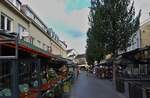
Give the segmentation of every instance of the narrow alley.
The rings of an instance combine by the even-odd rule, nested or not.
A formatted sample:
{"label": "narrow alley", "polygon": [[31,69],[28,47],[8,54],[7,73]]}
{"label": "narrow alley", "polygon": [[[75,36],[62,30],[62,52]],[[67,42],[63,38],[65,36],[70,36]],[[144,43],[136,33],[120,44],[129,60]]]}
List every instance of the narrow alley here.
{"label": "narrow alley", "polygon": [[116,92],[116,91],[113,86],[112,83],[113,82],[109,80],[105,80],[97,79],[93,76],[92,75],[88,76],[87,75],[85,72],[81,72],[79,77],[75,82],[72,88],[72,89],[71,93],[70,98],[126,98],[125,96],[120,93]]}

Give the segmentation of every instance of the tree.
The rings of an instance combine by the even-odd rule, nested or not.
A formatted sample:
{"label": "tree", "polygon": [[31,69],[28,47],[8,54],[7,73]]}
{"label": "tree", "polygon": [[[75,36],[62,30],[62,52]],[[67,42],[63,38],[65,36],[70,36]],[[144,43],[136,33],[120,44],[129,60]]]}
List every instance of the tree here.
{"label": "tree", "polygon": [[134,2],[130,3],[132,2],[129,0],[104,0],[104,4],[105,16],[105,21],[103,26],[105,33],[106,35],[107,33],[107,39],[106,37],[107,42],[105,43],[107,51],[110,51],[108,52],[113,53],[113,55],[115,58],[119,50],[120,51],[126,51],[127,47],[131,46],[130,45],[131,40],[131,36],[136,33],[136,32],[139,28],[139,24],[140,24],[139,20],[140,20],[141,11],[140,10],[139,15],[135,16]]}
{"label": "tree", "polygon": [[91,8],[89,17],[90,27],[87,33],[87,38],[88,36],[87,43],[86,58],[89,65],[90,63],[90,65],[94,63],[94,61],[98,61],[98,62],[102,59],[104,58],[104,47],[103,42],[104,44],[104,39],[103,37],[105,36],[103,32],[100,30],[101,24],[102,26],[102,21],[100,17],[102,11],[99,10],[102,10],[99,0],[96,1],[98,2],[92,2],[91,0]]}
{"label": "tree", "polygon": [[135,34],[135,32],[139,29],[141,10],[137,16],[135,16],[134,2],[130,3],[132,2],[129,0],[92,0],[91,2],[90,13],[89,17],[90,27],[87,34],[88,39],[87,40],[87,48],[86,52],[87,56],[87,61],[92,62],[92,64],[95,60],[99,60],[103,59],[106,54],[111,53],[112,53],[114,58],[115,56],[116,58],[118,51],[126,51],[127,47],[130,46],[131,36]]}

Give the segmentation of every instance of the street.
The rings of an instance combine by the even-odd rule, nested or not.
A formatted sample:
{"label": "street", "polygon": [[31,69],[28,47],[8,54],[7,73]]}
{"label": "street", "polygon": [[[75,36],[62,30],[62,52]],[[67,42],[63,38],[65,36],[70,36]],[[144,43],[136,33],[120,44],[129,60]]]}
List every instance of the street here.
{"label": "street", "polygon": [[73,86],[71,91],[71,95],[70,98],[126,98],[125,96],[115,91],[114,87],[113,86],[111,81],[107,80],[96,79],[93,75],[92,77],[92,75],[88,76],[87,75],[85,72],[81,72],[78,79],[75,82]]}

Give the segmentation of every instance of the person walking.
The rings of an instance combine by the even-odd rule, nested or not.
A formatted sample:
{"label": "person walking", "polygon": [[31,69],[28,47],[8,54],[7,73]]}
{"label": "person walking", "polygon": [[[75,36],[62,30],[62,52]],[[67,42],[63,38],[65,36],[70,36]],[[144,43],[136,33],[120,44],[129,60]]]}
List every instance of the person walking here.
{"label": "person walking", "polygon": [[88,66],[86,70],[87,76],[89,76],[90,72],[90,67]]}
{"label": "person walking", "polygon": [[80,73],[80,69],[79,65],[76,69],[77,78],[78,78]]}

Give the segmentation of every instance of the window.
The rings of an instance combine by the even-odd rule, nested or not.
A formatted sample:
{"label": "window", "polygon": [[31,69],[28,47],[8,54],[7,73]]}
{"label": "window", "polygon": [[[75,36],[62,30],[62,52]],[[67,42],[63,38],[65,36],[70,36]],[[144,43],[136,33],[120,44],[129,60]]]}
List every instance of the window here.
{"label": "window", "polygon": [[35,38],[31,37],[30,42],[32,45],[34,42]]}
{"label": "window", "polygon": [[50,47],[48,45],[47,47],[47,51],[49,51]]}
{"label": "window", "polygon": [[14,0],[8,0],[13,4],[14,4]]}
{"label": "window", "polygon": [[38,44],[38,46],[41,46],[41,41],[37,40]]}
{"label": "window", "polygon": [[11,22],[8,18],[7,23],[7,30],[9,30],[10,32],[11,28]]}
{"label": "window", "polygon": [[33,14],[30,10],[26,10],[26,15],[32,19],[34,19],[34,15]]}
{"label": "window", "polygon": [[23,26],[19,24],[18,23],[17,32],[17,33],[21,33],[26,31],[26,28]]}
{"label": "window", "polygon": [[5,30],[11,31],[11,19],[8,17],[2,14],[1,17],[1,28],[0,29],[4,29]]}
{"label": "window", "polygon": [[46,46],[47,45],[43,44],[43,49],[46,50],[47,50],[46,47]]}
{"label": "window", "polygon": [[19,24],[18,23],[17,30],[16,32],[19,33],[20,38],[21,40],[23,38],[24,40],[23,33],[24,32],[26,31],[26,28],[23,26]]}
{"label": "window", "polygon": [[5,29],[5,18],[2,14],[1,17],[1,29]]}
{"label": "window", "polygon": [[16,6],[20,11],[21,4],[18,0],[16,0]]}

